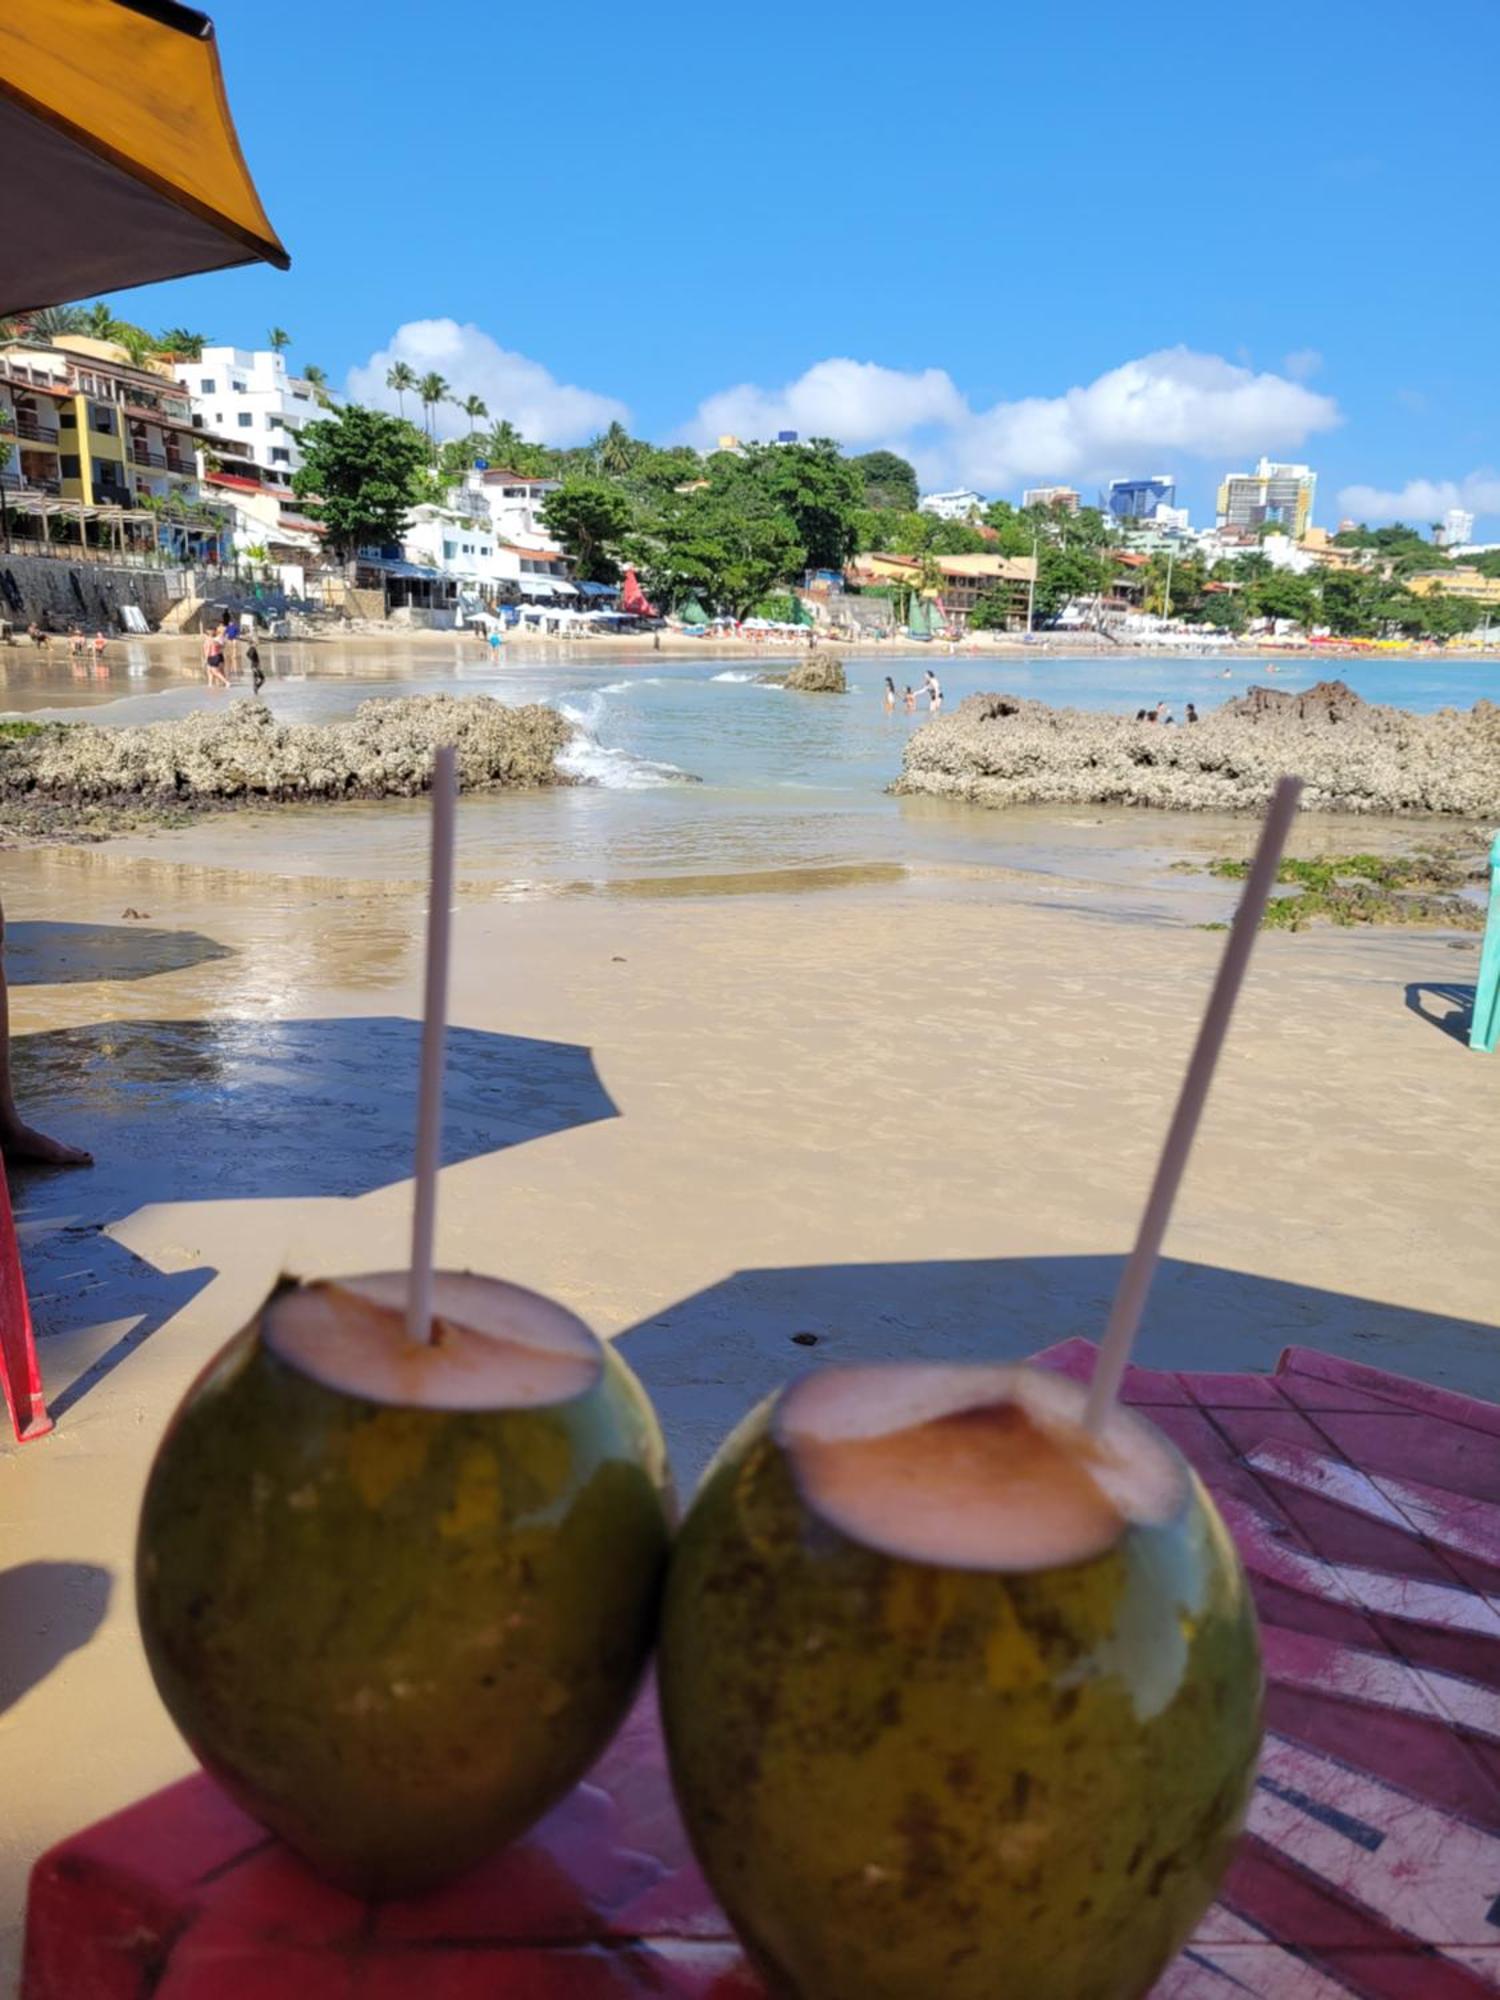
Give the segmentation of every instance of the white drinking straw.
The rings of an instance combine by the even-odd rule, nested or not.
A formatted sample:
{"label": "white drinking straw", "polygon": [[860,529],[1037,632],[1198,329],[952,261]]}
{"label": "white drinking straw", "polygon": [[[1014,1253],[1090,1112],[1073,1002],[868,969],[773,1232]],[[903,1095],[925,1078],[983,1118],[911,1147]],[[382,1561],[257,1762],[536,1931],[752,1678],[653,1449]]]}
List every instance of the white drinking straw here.
{"label": "white drinking straw", "polygon": [[1092,1376],[1085,1418],[1089,1431],[1098,1432],[1118,1394],[1160,1254],[1162,1243],[1259,926],[1263,917],[1302,790],[1302,779],[1290,776],[1279,781],[1271,801],[1174,1112],[1135,1243],[1120,1280]]}
{"label": "white drinking straw", "polygon": [[432,783],[432,821],[423,1026],[420,1057],[413,1222],[407,1321],[408,1338],[419,1343],[432,1340],[433,1263],[437,1175],[439,1167],[452,896],[456,786],[455,749],[444,745],[435,752]]}

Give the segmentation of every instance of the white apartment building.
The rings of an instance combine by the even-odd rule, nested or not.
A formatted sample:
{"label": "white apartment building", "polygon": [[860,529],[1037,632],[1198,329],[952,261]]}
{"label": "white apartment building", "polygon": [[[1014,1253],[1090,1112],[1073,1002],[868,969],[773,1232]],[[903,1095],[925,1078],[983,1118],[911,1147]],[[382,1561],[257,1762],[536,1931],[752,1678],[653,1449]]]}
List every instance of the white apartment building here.
{"label": "white apartment building", "polygon": [[1435,537],[1438,545],[1450,549],[1463,547],[1469,543],[1474,531],[1475,517],[1473,512],[1460,508],[1446,510]]}
{"label": "white apartment building", "polygon": [[231,347],[205,347],[198,362],[177,362],[174,374],[193,396],[195,427],[246,450],[232,452],[237,472],[244,470],[247,458],[264,486],[290,491],[292,476],[302,462],[296,435],[303,425],[320,415],[312,385],[290,373],[283,354],[270,350],[249,351]]}
{"label": "white apartment building", "polygon": [[962,521],[969,519],[971,515],[982,512],[986,504],[983,496],[973,491],[964,489],[923,495],[919,501],[919,511],[945,520]]}
{"label": "white apartment building", "polygon": [[498,542],[552,549],[556,546],[542,523],[541,510],[546,498],[560,488],[561,480],[522,474],[509,469],[473,468],[465,474],[463,484],[455,498],[463,506],[481,508],[490,521]]}

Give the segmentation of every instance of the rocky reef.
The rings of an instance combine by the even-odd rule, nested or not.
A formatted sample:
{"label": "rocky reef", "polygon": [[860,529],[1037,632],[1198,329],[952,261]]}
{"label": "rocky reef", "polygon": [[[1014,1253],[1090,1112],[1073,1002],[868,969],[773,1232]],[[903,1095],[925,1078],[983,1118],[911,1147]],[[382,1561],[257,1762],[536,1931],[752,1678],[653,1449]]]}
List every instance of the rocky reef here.
{"label": "rocky reef", "polygon": [[781,684],[788,689],[800,692],[842,694],[848,692],[845,671],[841,661],[837,658],[810,655],[790,670],[781,680]]}
{"label": "rocky reef", "polygon": [[456,744],[461,788],[532,787],[569,782],[554,762],[574,731],[555,710],[539,704],[511,707],[486,697],[424,696],[364,701],[349,720],[321,724],[280,722],[263,702],[246,700],[177,720],[119,729],[69,723],[0,733],[0,824],[25,835],[77,833],[86,838],[124,825],[175,819],[193,811],[236,806],[418,796],[429,788],[434,749],[445,742]]}
{"label": "rocky reef", "polygon": [[1304,808],[1325,812],[1458,815],[1500,820],[1500,706],[1481,700],[1472,709],[1424,715],[1366,703],[1342,682],[1326,682],[1302,692],[1257,687],[1189,725],[1165,726],[997,694],[976,695],[917,730],[908,742],[897,793],[936,796],[998,807],[1018,804],[1125,805],[1196,811],[1242,811],[1262,808],[1280,775],[1293,771],[1305,778]]}

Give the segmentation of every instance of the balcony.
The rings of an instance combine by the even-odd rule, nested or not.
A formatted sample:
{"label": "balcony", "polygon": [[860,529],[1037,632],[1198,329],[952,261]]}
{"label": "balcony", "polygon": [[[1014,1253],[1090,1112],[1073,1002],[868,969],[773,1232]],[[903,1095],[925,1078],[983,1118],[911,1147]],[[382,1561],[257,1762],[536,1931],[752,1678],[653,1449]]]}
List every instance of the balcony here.
{"label": "balcony", "polygon": [[130,443],[130,454],[132,461],[138,465],[165,470],[168,466],[168,459],[165,452],[151,447],[142,441],[133,438]]}
{"label": "balcony", "polygon": [[169,451],[164,454],[166,471],[193,477],[196,472],[196,463],[192,457],[186,457]]}
{"label": "balcony", "polygon": [[14,419],[14,433],[20,439],[57,448],[60,431],[55,427],[46,427],[35,415],[17,410]]}

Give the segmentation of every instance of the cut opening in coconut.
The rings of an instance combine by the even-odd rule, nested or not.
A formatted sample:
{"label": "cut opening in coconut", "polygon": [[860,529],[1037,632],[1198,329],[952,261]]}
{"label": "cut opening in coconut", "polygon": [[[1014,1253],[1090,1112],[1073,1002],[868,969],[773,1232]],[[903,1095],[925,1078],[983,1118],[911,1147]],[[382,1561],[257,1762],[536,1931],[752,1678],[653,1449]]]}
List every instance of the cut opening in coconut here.
{"label": "cut opening in coconut", "polygon": [[1183,1464],[1165,1440],[1127,1410],[1115,1408],[1097,1438],[1083,1427],[1087,1390],[1067,1377],[1016,1366],[899,1364],[832,1368],[808,1376],[781,1396],[772,1424],[803,1497],[813,1511],[852,1540],[897,1557],[940,1566],[1023,1572],[1092,1560],[1115,1544],[1128,1526],[1165,1523],[1176,1515],[1186,1494]]}
{"label": "cut opening in coconut", "polygon": [[262,1334],[268,1348],[290,1366],[327,1387],[377,1403],[443,1410],[509,1410],[565,1403],[595,1386],[603,1364],[603,1349],[584,1323],[560,1305],[524,1288],[480,1275],[438,1272],[434,1278],[432,1342],[414,1343],[406,1332],[407,1274],[389,1273],[299,1285],[275,1294],[262,1317]]}

